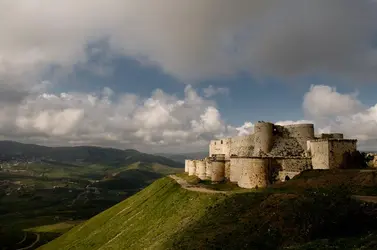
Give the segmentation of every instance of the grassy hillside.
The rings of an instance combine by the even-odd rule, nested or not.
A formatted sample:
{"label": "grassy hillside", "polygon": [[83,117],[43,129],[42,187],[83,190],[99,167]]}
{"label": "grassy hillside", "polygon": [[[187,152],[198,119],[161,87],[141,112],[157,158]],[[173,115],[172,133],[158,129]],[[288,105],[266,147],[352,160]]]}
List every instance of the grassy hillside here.
{"label": "grassy hillside", "polygon": [[168,178],[163,178],[155,182],[139,193],[120,203],[96,216],[83,224],[76,227],[56,240],[42,247],[41,249],[97,249],[101,247],[104,249],[164,249],[165,244],[177,233],[185,228],[205,215],[207,208],[225,199],[225,196],[215,196],[191,192],[181,189],[180,186]]}
{"label": "grassy hillside", "polygon": [[[77,226],[64,235],[42,247],[41,249],[204,249],[241,249],[281,249],[285,248],[300,249],[326,249],[331,245],[343,249],[349,249],[341,246],[359,245],[364,246],[373,246],[373,235],[377,235],[377,205],[363,203],[351,198],[351,194],[363,194],[372,187],[377,188],[377,179],[374,172],[348,172],[338,182],[325,182],[330,178],[336,179],[333,172],[313,172],[304,173],[292,181],[274,186],[268,189],[245,192],[231,192],[227,194],[210,194],[187,191],[168,178],[159,179],[142,191],[96,216],[81,225]],[[357,178],[369,178],[368,183],[353,184],[357,189],[344,188],[350,179],[357,180]],[[328,183],[319,189],[315,183]]]}

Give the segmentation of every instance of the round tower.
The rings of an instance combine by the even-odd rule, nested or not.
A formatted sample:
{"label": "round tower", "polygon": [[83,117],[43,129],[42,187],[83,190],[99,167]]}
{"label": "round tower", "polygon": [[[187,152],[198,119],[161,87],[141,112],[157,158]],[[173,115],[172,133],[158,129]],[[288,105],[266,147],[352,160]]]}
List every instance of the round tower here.
{"label": "round tower", "polygon": [[200,160],[194,160],[195,162],[196,171],[195,172],[195,176],[197,176],[198,178],[199,174],[199,167],[198,167],[200,163],[199,164]]}
{"label": "round tower", "polygon": [[289,137],[297,138],[301,138],[314,139],[314,125],[312,124],[294,124],[290,125],[283,126],[287,131],[289,135]]}
{"label": "round tower", "polygon": [[188,173],[189,171],[189,160],[185,160],[185,173]]}
{"label": "round tower", "polygon": [[252,189],[253,188],[263,188],[268,186],[269,182],[268,174],[269,162],[269,158],[248,158],[243,160],[242,172],[240,178],[238,182],[238,186],[244,188]]}
{"label": "round tower", "polygon": [[230,179],[230,170],[231,166],[230,164],[230,160],[226,160],[225,163],[225,179],[228,180]]}
{"label": "round tower", "polygon": [[196,174],[196,167],[195,160],[190,160],[188,161],[189,165],[188,164],[189,168],[189,176],[192,176]]}
{"label": "round tower", "polygon": [[217,155],[215,159],[212,163],[212,174],[211,178],[212,182],[219,182],[224,181],[225,175],[225,159],[224,161],[225,156],[221,155]]}
{"label": "round tower", "polygon": [[254,129],[254,155],[260,155],[261,151],[263,153],[269,153],[272,147],[273,143],[273,129],[274,125],[272,123],[264,122],[259,122],[255,124]]}
{"label": "round tower", "polygon": [[206,164],[205,160],[197,160],[196,164],[197,174],[198,178],[202,180],[205,180],[206,178]]}
{"label": "round tower", "polygon": [[232,157],[230,160],[230,169],[229,178],[230,182],[237,183],[240,177],[241,173],[241,168],[239,162],[242,161],[242,158],[238,158]]}
{"label": "round tower", "polygon": [[315,139],[314,130],[314,125],[312,124],[294,124],[292,125],[288,125],[284,126],[284,128],[287,132],[289,137],[291,138],[295,138],[303,149],[306,151],[307,149],[307,141],[314,139]]}
{"label": "round tower", "polygon": [[206,162],[206,179],[211,180],[212,174],[212,161],[209,159],[207,159]]}

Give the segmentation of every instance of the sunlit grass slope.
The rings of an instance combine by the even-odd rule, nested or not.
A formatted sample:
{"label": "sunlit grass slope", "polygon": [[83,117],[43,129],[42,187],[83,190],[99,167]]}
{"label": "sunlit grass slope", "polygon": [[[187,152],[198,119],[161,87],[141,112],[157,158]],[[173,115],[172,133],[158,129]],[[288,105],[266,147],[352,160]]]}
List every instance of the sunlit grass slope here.
{"label": "sunlit grass slope", "polygon": [[169,178],[164,178],[158,180],[148,187],[135,195],[94,217],[83,224],[76,227],[64,235],[44,246],[40,249],[141,249],[166,249],[166,245],[172,240],[174,235],[186,228],[190,223],[193,224],[205,214],[208,207],[221,201],[226,197],[224,195],[202,194],[181,189],[179,185]]}

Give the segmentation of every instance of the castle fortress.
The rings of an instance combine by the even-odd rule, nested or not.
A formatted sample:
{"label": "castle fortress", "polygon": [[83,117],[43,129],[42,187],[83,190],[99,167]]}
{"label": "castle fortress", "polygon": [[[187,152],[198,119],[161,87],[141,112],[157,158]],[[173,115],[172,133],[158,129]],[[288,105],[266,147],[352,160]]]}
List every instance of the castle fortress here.
{"label": "castle fortress", "polygon": [[344,139],[342,134],[338,133],[314,135],[314,124],[297,124],[282,126],[267,122],[257,122],[254,127],[254,133],[246,136],[242,136],[211,141],[209,147],[209,157],[199,160],[185,160],[185,171],[190,175],[194,175],[203,180],[212,180],[214,183],[226,180],[236,183],[243,188],[252,188],[265,187],[278,180],[284,181],[288,180],[303,171],[309,169],[324,169],[347,168],[348,159],[356,150],[357,140],[351,139]]}

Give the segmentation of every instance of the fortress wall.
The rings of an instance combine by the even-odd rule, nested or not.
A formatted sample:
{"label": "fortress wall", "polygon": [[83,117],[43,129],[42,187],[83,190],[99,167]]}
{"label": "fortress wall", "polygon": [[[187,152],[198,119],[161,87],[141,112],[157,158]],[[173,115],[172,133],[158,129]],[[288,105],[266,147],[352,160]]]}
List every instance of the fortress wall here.
{"label": "fortress wall", "polygon": [[269,164],[270,159],[268,158],[243,158],[241,162],[242,162],[242,170],[241,175],[238,182],[238,186],[242,187],[243,188],[260,188],[267,187],[269,183],[269,178],[268,174]]}
{"label": "fortress wall", "polygon": [[272,148],[273,144],[273,136],[274,124],[266,122],[259,122],[255,124],[254,129],[254,156],[259,156],[260,152],[265,153],[269,153]]}
{"label": "fortress wall", "polygon": [[296,172],[284,171],[280,171],[278,174],[278,179],[283,182],[291,179],[297,175],[301,173],[300,172]]}
{"label": "fortress wall", "polygon": [[306,149],[307,147],[307,141],[315,138],[314,133],[314,125],[312,124],[296,124],[292,125],[288,125],[284,126],[284,128],[287,132],[289,137],[294,138],[296,138],[302,149]]}
{"label": "fortress wall", "polygon": [[[330,168],[339,168],[343,165],[348,163],[346,162],[345,161],[345,154],[348,153],[352,153],[356,151],[357,145],[356,147],[357,141],[357,140],[334,139],[333,139],[328,140],[329,146],[329,164]],[[354,166],[349,166],[352,167]]]}
{"label": "fortress wall", "polygon": [[230,156],[233,155],[241,157],[250,157],[253,155],[254,147],[254,135],[252,134],[253,135],[241,136],[231,138],[230,151]]}
{"label": "fortress wall", "polygon": [[206,164],[205,160],[199,160],[196,162],[197,174],[198,178],[202,180],[205,180],[206,178]]}
{"label": "fortress wall", "polygon": [[294,172],[301,172],[312,168],[312,165],[311,158],[287,158],[283,159],[277,159],[277,162],[280,163],[282,172],[283,171]]}
{"label": "fortress wall", "polygon": [[212,182],[219,182],[224,181],[225,175],[225,161],[216,160],[212,162],[212,174],[211,178]]}
{"label": "fortress wall", "polygon": [[[276,136],[274,136],[274,143],[269,155],[273,157],[284,157],[301,156],[305,156],[305,149],[301,145],[299,141],[295,138],[287,138]],[[305,140],[305,146],[307,142]]]}
{"label": "fortress wall", "polygon": [[313,169],[328,169],[330,168],[329,161],[329,145],[328,140],[322,140],[318,139],[320,140],[314,140],[310,142],[310,150],[312,159],[312,163]]}
{"label": "fortress wall", "polygon": [[228,161],[225,161],[225,179],[229,180],[230,178],[230,166],[231,168],[230,160],[226,160]]}
{"label": "fortress wall", "polygon": [[196,165],[195,160],[188,160],[188,164],[189,176],[195,175],[196,173]]}
{"label": "fortress wall", "polygon": [[212,160],[211,162],[208,158],[206,161],[206,179],[211,179],[212,173]]}
{"label": "fortress wall", "polygon": [[248,163],[244,160],[249,158],[231,158],[230,161],[230,170],[229,177],[230,181],[235,183],[238,182],[242,173],[242,167],[247,164]]}

